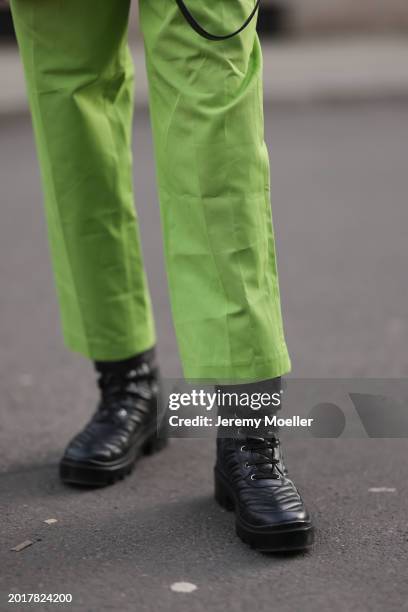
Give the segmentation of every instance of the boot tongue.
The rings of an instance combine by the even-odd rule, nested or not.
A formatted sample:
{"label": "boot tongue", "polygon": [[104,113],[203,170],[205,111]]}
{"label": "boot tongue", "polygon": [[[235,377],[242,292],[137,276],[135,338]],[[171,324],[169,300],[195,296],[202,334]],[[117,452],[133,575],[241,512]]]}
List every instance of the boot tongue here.
{"label": "boot tongue", "polygon": [[[261,440],[265,439],[278,438],[279,436],[279,428],[270,424],[266,418],[270,419],[276,412],[276,410],[272,411],[270,409],[266,409],[254,411],[249,408],[241,408],[237,409],[234,409],[232,418],[235,420],[234,432],[233,437],[236,437],[240,439],[249,438]],[[243,422],[241,425],[239,421]]]}

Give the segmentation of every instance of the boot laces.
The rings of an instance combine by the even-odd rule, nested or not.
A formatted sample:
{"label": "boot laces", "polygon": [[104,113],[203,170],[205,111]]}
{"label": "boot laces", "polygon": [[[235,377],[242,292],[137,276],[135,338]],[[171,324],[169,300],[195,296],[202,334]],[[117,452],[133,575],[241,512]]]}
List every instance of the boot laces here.
{"label": "boot laces", "polygon": [[148,364],[144,363],[138,367],[125,372],[109,372],[101,373],[98,380],[98,385],[101,392],[101,400],[98,410],[98,420],[107,420],[114,419],[118,416],[126,416],[128,410],[135,407],[137,399],[148,401],[152,397],[153,389],[152,383],[154,379],[153,373]]}
{"label": "boot laces", "polygon": [[267,479],[272,479],[277,480],[284,476],[281,466],[281,460],[279,450],[280,443],[279,439],[274,436],[270,438],[266,438],[254,436],[250,436],[246,438],[245,444],[241,446],[241,450],[249,452],[256,456],[254,461],[248,461],[245,466],[255,468],[250,478],[254,480]]}

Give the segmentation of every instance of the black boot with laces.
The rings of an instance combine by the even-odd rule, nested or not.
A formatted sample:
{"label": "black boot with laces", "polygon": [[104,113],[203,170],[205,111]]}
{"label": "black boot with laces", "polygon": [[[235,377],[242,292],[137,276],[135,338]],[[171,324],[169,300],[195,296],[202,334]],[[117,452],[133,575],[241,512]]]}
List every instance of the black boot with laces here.
{"label": "black boot with laces", "polygon": [[119,362],[97,362],[95,366],[99,374],[98,384],[101,392],[101,397],[97,410],[83,430],[70,441],[60,463],[60,477],[65,483],[90,486],[104,486],[115,482],[130,473],[137,459],[144,454],[150,454],[163,448],[167,442],[164,432],[157,433],[157,408],[160,397],[158,372],[154,357],[154,351],[151,350],[136,357]]}
{"label": "black boot with laces", "polygon": [[[246,543],[258,550],[268,552],[291,551],[308,549],[313,543],[313,525],[299,492],[291,479],[285,466],[277,429],[266,428],[236,427],[228,438],[218,437],[217,442],[217,459],[215,469],[215,498],[224,508],[235,511],[237,535]],[[233,416],[242,416],[235,408]],[[269,410],[269,416],[274,413]],[[258,412],[256,418],[262,415]]]}

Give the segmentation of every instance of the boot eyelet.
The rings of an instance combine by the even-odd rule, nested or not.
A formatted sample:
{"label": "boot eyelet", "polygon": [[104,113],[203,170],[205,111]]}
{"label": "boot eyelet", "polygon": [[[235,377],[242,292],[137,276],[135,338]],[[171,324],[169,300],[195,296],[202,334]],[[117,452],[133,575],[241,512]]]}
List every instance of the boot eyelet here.
{"label": "boot eyelet", "polygon": [[247,450],[245,445],[243,445],[240,447],[240,451],[242,452],[245,452]]}
{"label": "boot eyelet", "polygon": [[256,480],[256,478],[255,474],[251,474],[250,479],[252,480]]}
{"label": "boot eyelet", "polygon": [[247,462],[245,462],[244,465],[245,468],[248,469],[251,467],[249,463]]}

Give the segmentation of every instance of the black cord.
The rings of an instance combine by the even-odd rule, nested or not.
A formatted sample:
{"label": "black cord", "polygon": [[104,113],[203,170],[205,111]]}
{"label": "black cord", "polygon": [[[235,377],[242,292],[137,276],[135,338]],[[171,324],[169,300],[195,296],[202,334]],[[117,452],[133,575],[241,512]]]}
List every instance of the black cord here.
{"label": "black cord", "polygon": [[243,24],[234,32],[224,35],[218,35],[212,34],[206,30],[200,25],[184,3],[184,0],[175,0],[182,14],[193,29],[201,36],[209,40],[218,41],[226,40],[235,36],[244,30],[249,24],[255,16],[258,10],[260,4],[260,0],[256,0],[253,10]]}

